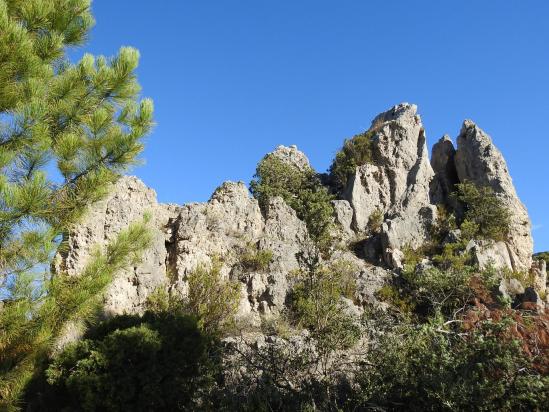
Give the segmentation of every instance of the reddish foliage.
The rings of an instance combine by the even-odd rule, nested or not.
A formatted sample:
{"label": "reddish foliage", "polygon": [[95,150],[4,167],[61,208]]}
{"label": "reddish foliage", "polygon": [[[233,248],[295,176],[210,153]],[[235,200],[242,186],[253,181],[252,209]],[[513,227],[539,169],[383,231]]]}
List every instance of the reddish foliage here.
{"label": "reddish foliage", "polygon": [[480,277],[474,276],[471,281],[471,287],[475,293],[474,304],[461,317],[463,330],[472,331],[480,329],[483,322],[489,321],[498,323],[505,319],[513,320],[508,327],[498,337],[504,340],[518,340],[524,353],[531,359],[532,367],[542,374],[549,374],[549,312],[545,309],[538,308],[535,304],[527,305],[523,304],[521,308],[513,309],[499,305],[483,283]]}

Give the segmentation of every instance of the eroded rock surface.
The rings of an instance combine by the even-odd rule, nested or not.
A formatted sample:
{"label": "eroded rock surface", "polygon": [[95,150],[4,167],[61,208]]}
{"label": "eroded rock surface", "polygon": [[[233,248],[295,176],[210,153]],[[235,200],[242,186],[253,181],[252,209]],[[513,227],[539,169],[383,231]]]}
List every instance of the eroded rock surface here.
{"label": "eroded rock surface", "polygon": [[358,167],[348,183],[343,195],[349,202],[354,212],[353,228],[358,232],[366,231],[369,219],[374,211],[381,210],[386,218],[382,229],[382,244],[385,262],[392,267],[396,259],[393,255],[406,246],[417,247],[424,243],[430,226],[436,216],[436,209],[430,202],[430,185],[434,172],[429,161],[426,143],[425,131],[415,105],[403,103],[377,116],[372,123],[373,139],[372,155],[374,162]]}
{"label": "eroded rock surface", "polygon": [[461,182],[468,181],[480,186],[488,186],[492,188],[502,203],[511,213],[511,226],[509,238],[506,242],[512,269],[519,271],[528,271],[532,263],[533,241],[531,234],[531,225],[526,208],[518,197],[506,163],[501,153],[495,146],[490,137],[474,123],[467,119],[463,124],[460,134],[457,139],[457,149],[455,157],[455,163],[458,177]]}
{"label": "eroded rock surface", "polygon": [[[225,182],[214,192],[209,201],[178,206],[157,203],[155,192],[134,177],[124,177],[114,187],[106,199],[91,206],[85,221],[68,234],[68,251],[57,255],[55,269],[71,276],[79,273],[85,265],[95,245],[105,245],[133,221],[138,220],[148,211],[152,217],[153,246],[145,252],[141,263],[119,274],[104,297],[106,314],[141,313],[150,294],[158,288],[165,288],[175,293],[186,294],[188,275],[200,265],[210,266],[214,258],[223,258],[222,275],[241,282],[240,315],[248,317],[252,323],[258,322],[261,315],[277,314],[284,309],[292,280],[291,273],[299,267],[298,255],[308,253],[311,244],[306,226],[280,197],[272,198],[263,212],[243,183]],[[457,151],[447,135],[433,147],[432,161],[428,160],[425,131],[415,105],[403,103],[376,117],[372,123],[372,163],[357,167],[340,198],[333,201],[335,222],[342,242],[350,245],[347,250],[336,250],[331,259],[343,259],[354,264],[357,289],[354,305],[377,303],[376,292],[402,268],[405,247],[417,248],[429,239],[431,227],[437,218],[437,204],[444,204],[454,211],[458,206],[450,196],[456,183],[467,181],[491,187],[512,214],[511,233],[507,242],[474,241],[468,247],[480,265],[527,271],[531,266],[532,241],[528,216],[514,189],[505,161],[488,136],[472,122],[466,121],[457,140]],[[269,265],[261,270],[245,271],[239,261],[243,252],[251,248],[258,251],[271,251],[273,258]],[[312,170],[308,158],[294,146],[280,146],[270,154],[302,170]],[[539,265],[532,268],[536,293],[545,294],[546,268]],[[374,235],[367,225],[374,211],[381,211],[383,223]],[[448,235],[449,242],[459,239],[461,231],[455,230]],[[503,291],[511,295],[512,284],[504,284]]]}

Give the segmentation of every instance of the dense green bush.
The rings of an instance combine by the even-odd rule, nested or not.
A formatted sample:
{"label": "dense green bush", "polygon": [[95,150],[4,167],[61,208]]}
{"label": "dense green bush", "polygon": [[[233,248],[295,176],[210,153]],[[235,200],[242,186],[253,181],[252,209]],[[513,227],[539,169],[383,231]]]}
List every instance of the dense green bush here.
{"label": "dense green bush", "polygon": [[434,319],[428,323],[418,326],[411,324],[400,325],[394,331],[384,334],[371,349],[359,378],[360,388],[359,398],[356,403],[375,410],[413,410],[417,411],[492,410],[508,411],[515,410],[546,410],[549,406],[549,378],[535,371],[516,340],[503,338],[512,320],[504,319],[498,322],[485,321],[472,333],[439,319]]}
{"label": "dense green bush", "polygon": [[298,217],[306,223],[310,236],[322,249],[327,249],[331,241],[331,230],[333,226],[333,217],[334,211],[331,202],[333,198],[321,183],[318,177],[312,169],[303,171],[294,166],[283,161],[273,155],[267,155],[258,165],[255,176],[250,185],[250,189],[255,198],[259,201],[260,206],[264,211],[268,204],[269,199],[278,196],[282,197],[287,204],[295,210]]}
{"label": "dense green bush", "polygon": [[356,167],[373,162],[372,151],[372,139],[375,131],[371,130],[364,133],[356,135],[353,138],[345,140],[342,148],[336,155],[330,168],[330,174],[337,190],[342,190],[346,186],[349,176],[355,172]]}
{"label": "dense green bush", "polygon": [[31,410],[144,411],[206,409],[208,405],[207,396],[214,384],[214,377],[218,372],[218,361],[213,351],[216,341],[201,332],[194,318],[175,314],[146,312],[144,316],[120,316],[104,322],[94,329],[83,339],[70,345],[54,358],[45,373],[46,379],[41,385],[37,384],[29,394]]}
{"label": "dense green bush", "polygon": [[470,182],[464,182],[457,185],[457,192],[454,196],[465,205],[464,221],[472,222],[478,226],[478,230],[473,237],[478,237],[500,241],[506,240],[510,229],[510,212],[503,206],[501,201],[490,187],[478,186]]}

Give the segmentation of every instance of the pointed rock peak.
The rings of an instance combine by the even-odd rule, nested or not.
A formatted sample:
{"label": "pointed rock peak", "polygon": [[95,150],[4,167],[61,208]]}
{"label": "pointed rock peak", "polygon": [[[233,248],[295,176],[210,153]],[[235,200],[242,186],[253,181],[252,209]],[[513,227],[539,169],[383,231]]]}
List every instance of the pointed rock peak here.
{"label": "pointed rock peak", "polygon": [[472,142],[474,141],[478,142],[478,145],[488,146],[492,147],[497,150],[493,144],[491,137],[474,122],[470,119],[466,119],[463,123],[460,133],[457,139],[457,144],[458,148],[468,142]]}
{"label": "pointed rock peak", "polygon": [[223,202],[222,203],[239,199],[249,199],[249,192],[247,186],[242,182],[237,182],[227,181],[223,183],[215,190],[210,199],[210,202],[215,201]]}
{"label": "pointed rock peak", "polygon": [[311,166],[308,158],[303,152],[298,149],[296,145],[287,146],[279,145],[275,150],[267,155],[267,156],[271,155],[276,157],[282,161],[286,163],[294,166],[303,171],[311,169]]}
{"label": "pointed rock peak", "polygon": [[446,134],[442,136],[437,143],[438,144],[448,144],[448,143],[452,145],[453,148],[453,144],[452,140],[449,135]]}
{"label": "pointed rock peak", "polygon": [[503,156],[493,143],[491,138],[472,121],[466,120],[457,139],[457,150],[455,156],[455,164],[459,182],[469,181],[479,186],[487,186],[493,189],[504,205],[510,212],[511,225],[509,238],[507,245],[514,270],[529,270],[531,263],[531,257],[533,246],[533,242],[530,231],[530,222],[526,208],[521,202],[516,193],[507,165]]}
{"label": "pointed rock peak", "polygon": [[396,121],[400,123],[409,123],[420,124],[421,120],[417,112],[417,106],[414,104],[405,103],[401,103],[392,107],[392,108],[387,111],[380,114],[373,119],[371,128],[374,128],[379,125],[388,122],[392,121]]}
{"label": "pointed rock peak", "polygon": [[444,135],[438,142],[434,144],[432,149],[431,164],[433,169],[435,173],[447,170],[450,163],[453,168],[453,159],[456,151],[454,147],[453,143],[451,139],[448,135]]}

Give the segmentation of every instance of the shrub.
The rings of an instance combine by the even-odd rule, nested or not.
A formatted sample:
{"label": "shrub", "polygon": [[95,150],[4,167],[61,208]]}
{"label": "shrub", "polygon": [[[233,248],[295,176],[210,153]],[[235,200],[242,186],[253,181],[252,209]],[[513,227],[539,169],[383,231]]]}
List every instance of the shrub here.
{"label": "shrub", "polygon": [[218,259],[214,259],[211,268],[208,268],[204,265],[200,265],[188,275],[188,295],[184,301],[184,309],[186,313],[194,316],[198,321],[198,327],[205,332],[213,334],[219,334],[232,325],[239,306],[241,288],[240,283],[223,279],[220,272],[223,263]]}
{"label": "shrub", "polygon": [[377,234],[381,232],[381,230],[384,218],[384,214],[382,210],[380,209],[375,209],[371,214],[368,221],[367,225],[369,232],[373,234]]}
{"label": "shrub", "polygon": [[342,190],[346,186],[349,176],[355,173],[356,167],[373,162],[372,151],[372,139],[374,135],[374,129],[357,135],[350,139],[346,139],[341,150],[337,153],[329,170],[333,181],[338,191]]}
{"label": "shrub", "polygon": [[358,380],[361,389],[358,403],[373,409],[433,411],[448,410],[546,410],[549,405],[549,377],[536,373],[518,342],[506,334],[513,322],[508,319],[493,322],[487,321],[479,323],[477,330],[466,332],[456,323],[447,323],[437,318],[421,326],[404,324],[385,334],[371,347]]}
{"label": "shrub", "polygon": [[549,252],[541,252],[533,255],[533,258],[537,260],[544,260],[548,265],[549,267]]}
{"label": "shrub", "polygon": [[331,242],[331,230],[333,226],[333,217],[334,211],[331,203],[332,197],[312,169],[301,171],[295,166],[287,163],[272,155],[267,155],[258,165],[254,178],[250,184],[250,189],[253,195],[258,200],[262,210],[266,210],[269,199],[278,196],[282,197],[286,203],[295,211],[298,217],[306,223],[309,234],[321,249],[326,250]]}
{"label": "shrub", "polygon": [[483,238],[490,239],[497,241],[502,241],[506,240],[510,229],[510,212],[503,206],[501,201],[490,187],[478,186],[470,182],[464,182],[457,185],[457,192],[453,195],[464,204],[466,209],[464,219],[478,225],[478,231],[472,237],[479,236]]}
{"label": "shrub", "polygon": [[356,270],[352,263],[340,260],[326,266],[318,264],[306,265],[307,269],[294,272],[295,280],[291,296],[291,309],[294,322],[310,331],[314,339],[318,341],[320,349],[327,353],[336,350],[348,348],[354,344],[359,336],[359,330],[353,319],[348,313],[342,301],[342,297],[354,298],[355,288],[354,274]]}
{"label": "shrub", "polygon": [[257,246],[250,243],[248,243],[245,249],[240,256],[239,262],[243,269],[248,272],[253,272],[264,271],[267,269],[273,258],[273,254],[271,250],[259,250]]}
{"label": "shrub", "polygon": [[207,407],[207,396],[214,384],[213,378],[219,371],[219,363],[212,350],[216,342],[199,330],[196,320],[191,317],[165,313],[159,314],[148,312],[143,316],[119,316],[100,324],[83,339],[68,346],[52,360],[45,373],[46,379],[39,390],[30,393],[40,410],[80,410],[89,411],[106,410],[111,411],[190,410]]}

